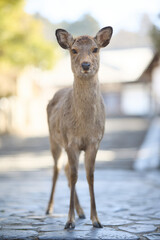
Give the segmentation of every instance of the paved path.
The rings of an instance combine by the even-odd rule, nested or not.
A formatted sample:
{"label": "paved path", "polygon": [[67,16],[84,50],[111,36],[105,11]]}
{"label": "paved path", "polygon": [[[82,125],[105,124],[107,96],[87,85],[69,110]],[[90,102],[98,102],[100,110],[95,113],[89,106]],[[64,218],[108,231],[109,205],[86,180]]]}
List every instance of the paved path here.
{"label": "paved path", "polygon": [[160,117],[156,117],[158,118],[153,119],[152,123],[151,123],[146,135],[145,139],[138,152],[136,161],[134,163],[134,168],[137,170],[144,170],[155,169],[160,167]]}
{"label": "paved path", "polygon": [[103,167],[115,169],[133,169],[133,164],[135,159],[137,155],[137,152],[141,145],[145,137],[146,133],[151,121],[151,119],[147,118],[140,118],[137,117],[133,118],[123,118],[107,119],[106,124],[105,130],[105,134],[100,146],[100,149],[105,150],[110,152],[108,153],[112,153],[113,158],[108,157],[107,161],[103,161]]}
{"label": "paved path", "polygon": [[[107,119],[104,137],[102,141],[100,146],[100,150],[97,157],[97,164],[100,168],[125,169],[133,169],[133,163],[136,157],[139,148],[143,141],[150,123],[150,119],[144,118],[113,118],[111,119]],[[9,169],[13,170],[21,167],[28,168],[48,167],[52,165],[52,160],[49,148],[49,140],[48,136],[35,137],[21,138],[14,136],[4,136],[0,137],[0,167],[2,170],[2,165],[3,163],[4,170]]]}
{"label": "paved path", "polygon": [[126,170],[108,170],[96,169],[95,176],[95,190],[97,206],[99,217],[103,225],[103,229],[93,229],[89,218],[90,212],[88,187],[86,182],[84,170],[80,170],[77,188],[80,198],[81,203],[84,208],[86,216],[86,220],[79,220],[76,216],[76,226],[75,230],[64,230],[64,225],[67,219],[68,206],[69,202],[69,191],[63,171],[61,172],[58,183],[55,199],[55,213],[51,216],[46,216],[45,213],[51,185],[51,170],[11,172],[0,174],[0,239],[32,239],[36,240],[41,239],[93,239],[121,240],[125,239],[132,240],[140,239],[142,240],[147,239],[151,240],[160,239],[160,173],[157,171],[152,172],[138,173],[134,171]]}

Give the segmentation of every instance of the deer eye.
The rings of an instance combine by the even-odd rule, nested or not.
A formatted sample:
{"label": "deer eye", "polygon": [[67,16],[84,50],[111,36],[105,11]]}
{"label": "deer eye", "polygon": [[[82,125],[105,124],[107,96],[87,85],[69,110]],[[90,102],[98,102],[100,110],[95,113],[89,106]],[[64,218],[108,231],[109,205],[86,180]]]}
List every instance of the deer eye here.
{"label": "deer eye", "polygon": [[73,54],[77,54],[77,50],[75,49],[73,49],[71,50]]}
{"label": "deer eye", "polygon": [[95,53],[99,52],[98,51],[98,48],[94,48],[92,52]]}

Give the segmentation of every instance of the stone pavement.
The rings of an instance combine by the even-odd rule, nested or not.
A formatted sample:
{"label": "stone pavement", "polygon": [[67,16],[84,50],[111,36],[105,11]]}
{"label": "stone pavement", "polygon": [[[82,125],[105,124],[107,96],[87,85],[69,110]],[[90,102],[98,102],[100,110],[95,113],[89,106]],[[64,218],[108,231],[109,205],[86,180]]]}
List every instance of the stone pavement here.
{"label": "stone pavement", "polygon": [[108,119],[106,123],[106,133],[100,147],[100,149],[97,159],[95,175],[95,189],[97,208],[103,229],[93,229],[90,219],[90,201],[88,187],[83,164],[80,165],[79,176],[77,187],[81,204],[83,206],[86,216],[86,220],[81,220],[76,217],[76,228],[73,230],[64,230],[64,226],[67,219],[69,200],[69,191],[64,173],[62,170],[58,180],[55,197],[55,210],[53,216],[46,216],[45,212],[47,205],[51,188],[52,172],[52,160],[49,148],[48,136],[40,137],[20,138],[13,136],[4,136],[0,137],[0,240],[7,239],[29,239],[34,240],[51,239],[92,239],[121,240],[125,239],[156,240],[160,240],[160,170],[138,172],[131,170],[139,148],[143,141],[150,123],[150,119],[137,118],[115,119]]}
{"label": "stone pavement", "polygon": [[86,219],[81,220],[76,217],[76,226],[74,230],[64,230],[64,225],[67,219],[67,215],[69,202],[69,191],[63,170],[58,180],[55,198],[55,210],[53,216],[46,216],[45,214],[51,186],[52,173],[51,169],[37,171],[19,171],[0,173],[0,239],[31,239],[38,240],[47,239],[89,239],[124,240],[122,239],[135,240],[139,239],[160,240],[160,171],[141,172],[143,173],[127,170],[110,170],[96,169],[95,174],[95,189],[97,208],[101,222],[104,226],[103,229],[94,229],[91,224],[90,217],[90,208],[89,193],[84,170],[80,168],[77,186],[78,194],[86,215]]}

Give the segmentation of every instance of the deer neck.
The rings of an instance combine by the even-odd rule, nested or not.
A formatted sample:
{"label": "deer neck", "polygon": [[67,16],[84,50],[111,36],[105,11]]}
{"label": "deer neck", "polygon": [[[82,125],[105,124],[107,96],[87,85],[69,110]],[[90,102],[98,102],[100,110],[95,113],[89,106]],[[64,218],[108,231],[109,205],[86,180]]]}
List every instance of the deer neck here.
{"label": "deer neck", "polygon": [[100,101],[100,93],[98,77],[97,75],[93,77],[95,78],[89,79],[77,79],[77,77],[74,81],[73,88],[73,100],[75,111],[79,115],[88,116],[90,113],[90,116],[92,111],[93,115],[97,105]]}

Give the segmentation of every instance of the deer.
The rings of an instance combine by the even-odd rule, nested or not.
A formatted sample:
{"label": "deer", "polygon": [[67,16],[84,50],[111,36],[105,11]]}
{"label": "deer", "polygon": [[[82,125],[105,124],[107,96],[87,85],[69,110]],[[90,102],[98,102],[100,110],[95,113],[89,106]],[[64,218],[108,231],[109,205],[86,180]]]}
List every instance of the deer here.
{"label": "deer", "polygon": [[64,29],[57,29],[55,33],[59,45],[64,49],[69,50],[71,61],[71,67],[74,77],[73,86],[70,88],[65,88],[58,91],[49,102],[47,106],[47,111],[51,152],[54,160],[53,177],[52,188],[47,210],[45,214],[51,214],[53,210],[53,203],[56,184],[59,173],[58,162],[63,148],[67,154],[68,160],[65,166],[65,173],[68,180],[68,184],[70,188],[70,202],[69,206],[68,219],[65,225],[65,229],[71,229],[75,228],[75,208],[79,218],[83,219],[85,216],[83,209],[80,204],[76,189],[76,184],[78,177],[79,156],[81,151],[84,151],[86,176],[89,187],[91,212],[90,215],[93,227],[99,228],[103,227],[98,218],[95,199],[94,188],[94,177],[95,161],[100,142],[104,134],[106,114],[105,113],[105,107],[100,90],[100,86],[98,78],[98,74],[100,59],[100,49],[105,47],[109,44],[113,31],[112,27],[108,26],[103,28],[93,37],[86,35],[74,37]]}

